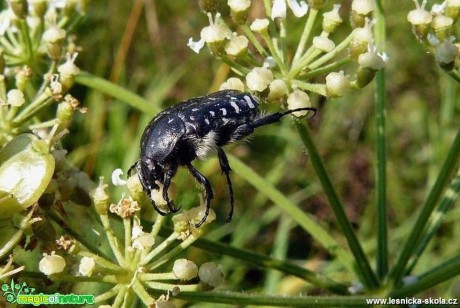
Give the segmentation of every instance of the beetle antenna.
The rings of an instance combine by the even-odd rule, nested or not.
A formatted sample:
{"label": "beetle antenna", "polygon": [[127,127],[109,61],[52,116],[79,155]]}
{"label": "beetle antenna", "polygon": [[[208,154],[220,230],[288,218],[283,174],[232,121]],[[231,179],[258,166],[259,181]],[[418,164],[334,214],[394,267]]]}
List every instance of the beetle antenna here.
{"label": "beetle antenna", "polygon": [[292,109],[282,112],[282,114],[283,116],[289,114],[300,111],[312,111],[313,113],[313,115],[309,118],[313,118],[316,115],[317,111],[317,109],[313,107],[304,107],[300,108]]}

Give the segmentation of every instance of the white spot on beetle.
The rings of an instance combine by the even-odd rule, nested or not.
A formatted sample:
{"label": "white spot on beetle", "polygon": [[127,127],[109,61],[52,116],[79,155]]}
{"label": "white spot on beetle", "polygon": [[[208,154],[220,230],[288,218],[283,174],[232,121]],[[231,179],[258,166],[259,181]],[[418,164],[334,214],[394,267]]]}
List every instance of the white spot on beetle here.
{"label": "white spot on beetle", "polygon": [[192,111],[194,112],[200,110],[197,108],[193,108]]}
{"label": "white spot on beetle", "polygon": [[168,120],[168,124],[174,121],[172,118]]}
{"label": "white spot on beetle", "polygon": [[211,116],[214,117],[215,116],[215,112],[214,111],[210,111]]}
{"label": "white spot on beetle", "polygon": [[204,119],[205,123],[209,125],[210,123],[210,121],[206,118]]}
{"label": "white spot on beetle", "polygon": [[224,108],[219,109],[221,110],[223,115],[225,116],[227,114],[227,110]]}
{"label": "white spot on beetle", "polygon": [[230,121],[228,119],[224,118],[222,118],[223,124],[221,125],[225,125]]}
{"label": "white spot on beetle", "polygon": [[190,120],[194,121],[195,119],[195,117],[193,116],[188,117],[190,118]]}
{"label": "white spot on beetle", "polygon": [[251,109],[255,108],[255,106],[253,102],[249,96],[245,95],[244,98],[246,101],[250,109],[251,107]]}
{"label": "white spot on beetle", "polygon": [[240,112],[240,108],[239,107],[234,101],[232,101],[230,102],[232,107],[235,109],[236,113],[239,113]]}

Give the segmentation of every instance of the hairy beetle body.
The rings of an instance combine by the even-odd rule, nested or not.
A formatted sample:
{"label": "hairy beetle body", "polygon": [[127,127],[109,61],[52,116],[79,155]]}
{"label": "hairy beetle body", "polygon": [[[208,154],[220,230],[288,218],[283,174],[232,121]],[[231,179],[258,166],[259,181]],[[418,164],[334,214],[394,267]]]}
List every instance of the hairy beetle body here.
{"label": "hairy beetle body", "polygon": [[[141,140],[140,160],[133,165],[128,172],[129,176],[135,167],[141,183],[149,198],[152,189],[159,189],[157,181],[163,185],[163,196],[171,213],[178,210],[168,195],[168,189],[172,179],[176,173],[178,166],[186,166],[192,175],[204,189],[206,204],[206,211],[204,217],[196,226],[201,226],[205,221],[210,209],[210,202],[213,197],[213,191],[208,180],[192,166],[191,162],[197,158],[203,158],[211,151],[216,150],[222,171],[226,176],[230,195],[231,209],[227,221],[230,221],[233,213],[233,190],[229,174],[231,170],[225,153],[220,147],[250,135],[257,127],[277,122],[285,115],[296,111],[307,110],[315,111],[315,109],[307,107],[261,116],[258,101],[249,94],[233,90],[224,90],[201,97],[194,98],[178,104],[163,111],[153,118],[144,131]],[[155,209],[162,215],[168,214],[159,209],[151,198],[150,198]]]}

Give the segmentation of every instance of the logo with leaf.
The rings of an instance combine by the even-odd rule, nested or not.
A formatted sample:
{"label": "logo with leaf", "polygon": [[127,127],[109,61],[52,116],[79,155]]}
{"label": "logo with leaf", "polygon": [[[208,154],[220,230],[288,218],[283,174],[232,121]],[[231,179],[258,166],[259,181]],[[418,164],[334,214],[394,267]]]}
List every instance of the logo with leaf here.
{"label": "logo with leaf", "polygon": [[13,278],[10,283],[11,284],[5,283],[1,286],[1,288],[3,292],[2,296],[6,298],[6,300],[10,303],[16,303],[17,301],[17,297],[22,294],[32,294],[35,290],[35,288],[33,288],[29,287],[24,281],[22,284],[14,282]]}

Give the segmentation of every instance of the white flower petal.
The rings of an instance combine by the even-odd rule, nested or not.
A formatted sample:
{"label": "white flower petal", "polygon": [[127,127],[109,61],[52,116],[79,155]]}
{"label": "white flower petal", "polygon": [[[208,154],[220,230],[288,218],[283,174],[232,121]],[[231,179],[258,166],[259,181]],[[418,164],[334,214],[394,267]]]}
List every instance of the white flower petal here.
{"label": "white flower petal", "polygon": [[286,0],[274,0],[272,10],[271,17],[274,21],[275,18],[286,18],[286,9],[287,11],[286,4]]}
{"label": "white flower petal", "polygon": [[204,47],[205,41],[205,40],[201,38],[199,41],[196,42],[192,39],[194,38],[189,38],[189,40],[187,44],[187,46],[191,48],[194,52],[198,54],[203,47]]}
{"label": "white flower petal", "polygon": [[122,169],[118,168],[119,169],[115,169],[112,174],[112,181],[113,185],[118,186],[122,186],[127,184],[126,180],[121,179],[121,177],[119,176],[123,175],[123,173]]}
{"label": "white flower petal", "polygon": [[308,6],[306,2],[304,1],[300,1],[300,5],[297,1],[298,0],[287,0],[289,6],[293,12],[295,16],[299,18],[307,14],[308,10]]}

